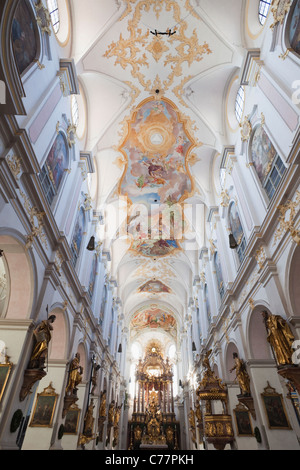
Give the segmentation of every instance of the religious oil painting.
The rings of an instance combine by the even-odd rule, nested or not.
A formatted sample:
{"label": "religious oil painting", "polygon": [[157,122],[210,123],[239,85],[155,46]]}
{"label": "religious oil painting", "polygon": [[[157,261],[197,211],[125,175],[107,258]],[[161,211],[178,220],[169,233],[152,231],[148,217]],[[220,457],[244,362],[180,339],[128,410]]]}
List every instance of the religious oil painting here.
{"label": "religious oil painting", "polygon": [[64,425],[64,434],[73,434],[73,435],[77,434],[80,412],[81,411],[76,404],[73,404],[67,412]]}
{"label": "religious oil painting", "polygon": [[290,425],[285,409],[282,394],[276,393],[275,389],[268,384],[266,388],[265,386],[264,392],[261,394],[268,422],[269,429],[291,429]]}
{"label": "religious oil painting", "polygon": [[53,387],[51,382],[48,387],[44,389],[42,393],[37,394],[37,397],[30,426],[33,427],[52,427],[53,419],[56,406],[57,402],[58,394],[55,393],[55,389]]}
{"label": "religious oil painting", "polygon": [[171,289],[159,280],[153,279],[148,281],[141,286],[140,286],[138,290],[141,294],[143,292],[146,293],[170,293]]}
{"label": "religious oil painting", "polygon": [[[140,219],[128,228],[133,237],[132,249],[146,256],[163,256],[180,247],[177,241],[181,237],[173,236],[172,232],[182,225],[182,215],[179,206],[188,197],[193,193],[193,184],[186,161],[188,154],[193,147],[193,143],[186,130],[175,107],[167,100],[150,100],[143,101],[134,114],[129,126],[128,135],[119,149],[126,158],[127,164],[119,186],[120,195],[127,197],[131,205],[145,207],[143,224]],[[161,223],[161,213],[166,214],[165,220]]]}
{"label": "religious oil painting", "polygon": [[2,399],[6,388],[11,371],[12,367],[12,364],[10,363],[6,363],[4,364],[0,364],[0,403]]}
{"label": "religious oil painting", "polygon": [[250,414],[248,410],[242,405],[238,405],[234,410],[234,413],[236,425],[238,436],[245,436],[243,437],[249,436],[253,436],[253,431]]}
{"label": "religious oil painting", "polygon": [[277,153],[274,147],[262,126],[258,126],[255,130],[252,138],[251,149],[252,161],[257,174],[262,184],[263,184],[268,173],[271,167],[271,165]]}
{"label": "religious oil painting", "polygon": [[290,45],[295,52],[300,56],[300,0],[297,0],[297,1],[293,10],[291,20],[289,27],[289,39]]}
{"label": "religious oil painting", "polygon": [[91,298],[93,295],[96,278],[97,272],[97,262],[98,260],[97,255],[94,255],[91,270],[89,282],[88,291]]}
{"label": "religious oil painting", "polygon": [[34,18],[30,11],[27,1],[23,0],[18,3],[13,20],[12,25],[11,39],[12,41],[13,50],[17,66],[20,74],[22,74],[27,68],[37,57],[38,50],[37,41],[37,29]]}
{"label": "religious oil painting", "polygon": [[75,255],[76,259],[78,258],[82,241],[85,228],[85,218],[84,209],[81,207],[78,214],[75,225],[72,243],[72,248],[73,252]]}
{"label": "religious oil painting", "polygon": [[212,318],[211,312],[210,301],[209,303],[208,289],[207,284],[205,284],[204,291],[204,301],[206,309],[207,318],[209,323],[210,323]]}
{"label": "religious oil painting", "polygon": [[47,158],[46,163],[51,180],[55,187],[56,191],[57,191],[59,187],[63,177],[64,173],[68,166],[68,149],[66,141],[62,133],[59,132],[52,146]]}
{"label": "religious oil painting", "polygon": [[243,236],[243,230],[240,219],[237,207],[235,203],[234,202],[230,204],[228,216],[229,220],[229,225],[232,233],[237,243],[239,244]]}

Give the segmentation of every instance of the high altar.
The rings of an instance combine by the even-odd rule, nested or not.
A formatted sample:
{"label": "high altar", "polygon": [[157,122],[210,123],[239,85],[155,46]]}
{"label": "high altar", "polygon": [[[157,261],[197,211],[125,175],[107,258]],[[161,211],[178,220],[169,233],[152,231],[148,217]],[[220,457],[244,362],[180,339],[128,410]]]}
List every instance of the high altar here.
{"label": "high altar", "polygon": [[179,448],[179,424],[176,420],[174,409],[173,386],[173,376],[172,367],[168,359],[164,360],[157,345],[151,345],[147,350],[143,362],[140,358],[136,371],[135,395],[133,405],[133,411],[131,419],[129,422],[129,449],[172,449],[174,450]]}

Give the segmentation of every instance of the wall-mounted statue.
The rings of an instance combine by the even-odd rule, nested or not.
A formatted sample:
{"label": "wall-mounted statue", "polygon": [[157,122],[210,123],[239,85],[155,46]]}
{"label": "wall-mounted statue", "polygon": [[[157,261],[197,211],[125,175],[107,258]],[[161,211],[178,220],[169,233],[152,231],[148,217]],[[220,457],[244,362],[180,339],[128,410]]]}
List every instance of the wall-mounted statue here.
{"label": "wall-mounted statue", "polygon": [[230,372],[236,371],[236,378],[239,384],[240,389],[242,395],[251,395],[250,384],[250,379],[248,374],[246,368],[245,362],[241,359],[239,358],[237,353],[233,353],[233,358],[235,362],[235,364],[230,370]]}
{"label": "wall-mounted statue", "polygon": [[28,369],[39,369],[43,370],[45,367],[45,362],[48,355],[48,346],[52,336],[51,333],[53,329],[52,324],[56,319],[56,315],[51,315],[48,319],[41,322],[34,331],[35,342],[29,363]]}
{"label": "wall-mounted statue", "polygon": [[71,362],[70,364],[68,381],[66,389],[66,395],[70,394],[77,395],[77,387],[81,382],[82,380],[83,368],[80,364],[80,354],[76,353],[74,358]]}
{"label": "wall-mounted statue", "polygon": [[292,358],[293,352],[292,345],[295,339],[287,322],[281,316],[277,315],[273,315],[267,312],[268,311],[263,311],[262,314],[267,331],[267,340],[270,344],[274,353],[276,360],[278,366],[292,364]]}

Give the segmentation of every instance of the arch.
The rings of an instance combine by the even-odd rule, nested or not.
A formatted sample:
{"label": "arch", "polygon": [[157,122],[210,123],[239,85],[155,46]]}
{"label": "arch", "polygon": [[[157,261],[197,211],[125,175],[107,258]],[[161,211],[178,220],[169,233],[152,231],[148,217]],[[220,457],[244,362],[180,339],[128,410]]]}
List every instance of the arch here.
{"label": "arch", "polygon": [[[245,21],[246,31],[250,39],[255,40],[262,34],[265,28],[267,21],[262,24],[259,19],[260,8],[261,4],[260,0],[247,0],[245,16]],[[267,18],[270,13],[270,9],[267,11],[263,12]]]}
{"label": "arch", "polygon": [[3,256],[8,280],[9,290],[5,304],[5,308],[2,312],[3,317],[13,319],[23,319],[30,318],[33,302],[35,290],[34,285],[34,273],[33,266],[28,253],[25,249],[23,244],[16,238],[10,235],[0,234],[0,246],[4,253]]}
{"label": "arch", "polygon": [[234,381],[236,377],[236,375],[235,371],[230,372],[230,371],[234,365],[233,353],[237,353],[239,355],[238,349],[235,343],[231,341],[227,346],[225,358],[225,366],[226,376],[229,381]]}
{"label": "arch", "polygon": [[83,376],[84,380],[86,380],[88,376],[88,372],[87,355],[86,348],[84,343],[80,343],[78,346],[77,351],[79,353],[80,357],[80,366],[84,367],[83,368]]}
{"label": "arch", "polygon": [[65,359],[67,354],[68,346],[68,337],[69,339],[68,330],[68,326],[65,315],[61,307],[51,308],[51,314],[49,315],[53,314],[57,317],[53,325],[53,332],[51,341],[50,346],[50,350],[49,359],[52,360]]}
{"label": "arch", "polygon": [[236,120],[239,124],[241,121],[244,113],[245,101],[245,87],[242,85],[240,85],[237,91],[235,101],[235,114]]}
{"label": "arch", "polygon": [[267,335],[266,330],[261,313],[264,310],[270,313],[272,312],[262,303],[255,306],[251,313],[249,318],[248,329],[248,334],[249,354],[251,359],[262,359],[269,360],[273,359],[271,349],[267,341]]}
{"label": "arch", "polygon": [[57,199],[58,193],[61,188],[67,170],[69,166],[69,151],[66,138],[63,132],[59,131],[46,158],[46,160],[42,167],[40,175],[41,184],[42,186],[49,204],[52,205],[53,201]]}

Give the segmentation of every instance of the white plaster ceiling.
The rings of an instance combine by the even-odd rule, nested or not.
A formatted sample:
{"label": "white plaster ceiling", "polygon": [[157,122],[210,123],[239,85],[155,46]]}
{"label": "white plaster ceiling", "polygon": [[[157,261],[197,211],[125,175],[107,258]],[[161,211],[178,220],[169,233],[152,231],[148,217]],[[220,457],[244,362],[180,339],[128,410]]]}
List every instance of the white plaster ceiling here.
{"label": "white plaster ceiling", "polygon": [[[120,298],[125,316],[148,301],[169,305],[181,318],[186,311],[191,296],[194,277],[198,272],[198,251],[206,243],[204,229],[207,213],[207,207],[214,204],[212,178],[213,160],[227,142],[225,119],[225,103],[228,84],[234,73],[236,74],[243,61],[244,49],[243,29],[245,0],[146,0],[71,0],[72,24],[72,52],[80,79],[84,86],[87,102],[87,147],[95,157],[97,169],[95,207],[103,213],[106,226],[100,228],[98,232],[104,240],[105,250],[111,253],[111,276],[117,280]],[[165,98],[171,101],[189,123],[195,146],[189,168],[194,184],[194,195],[187,201],[194,206],[199,205],[200,218],[192,215],[187,218],[191,231],[197,231],[196,244],[186,243],[185,249],[155,260],[128,251],[129,245],[126,235],[116,239],[115,235],[120,229],[121,221],[114,216],[118,203],[118,185],[124,169],[124,156],[118,149],[124,134],[124,126],[136,107],[151,96],[156,99]],[[138,292],[138,286],[155,276],[171,288],[171,293],[147,294]],[[169,28],[176,34],[155,36],[151,31],[165,32]],[[154,94],[156,89],[160,90],[160,94]]]}

